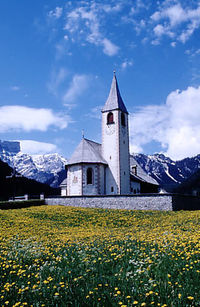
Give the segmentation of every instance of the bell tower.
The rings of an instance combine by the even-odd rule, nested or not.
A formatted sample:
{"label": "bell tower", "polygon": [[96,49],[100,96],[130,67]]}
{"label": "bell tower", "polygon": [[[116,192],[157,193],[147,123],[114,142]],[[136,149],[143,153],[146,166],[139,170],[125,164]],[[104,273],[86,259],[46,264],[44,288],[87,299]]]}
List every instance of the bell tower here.
{"label": "bell tower", "polygon": [[116,76],[114,71],[113,78],[109,95],[105,104],[102,110],[102,154],[103,158],[107,161],[108,167],[106,170],[106,194],[130,194],[130,168],[129,145],[129,140],[128,117],[128,112],[121,97]]}

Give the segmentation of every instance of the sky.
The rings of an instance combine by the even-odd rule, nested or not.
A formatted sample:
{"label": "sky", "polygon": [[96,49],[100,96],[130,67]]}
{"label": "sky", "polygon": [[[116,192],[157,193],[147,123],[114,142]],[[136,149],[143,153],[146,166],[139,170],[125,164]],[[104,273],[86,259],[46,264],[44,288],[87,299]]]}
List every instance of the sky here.
{"label": "sky", "polygon": [[57,152],[68,159],[81,140],[83,131],[85,137],[101,143],[101,109],[106,101],[115,69],[121,94],[129,113],[130,139],[130,153],[142,153],[146,154],[163,153],[173,159],[178,160],[200,154],[200,1],[174,0],[155,1],[145,0],[99,0],[89,1],[8,0],[0,2],[0,37],[1,41],[0,56],[0,140],[20,140],[23,153],[40,154]]}

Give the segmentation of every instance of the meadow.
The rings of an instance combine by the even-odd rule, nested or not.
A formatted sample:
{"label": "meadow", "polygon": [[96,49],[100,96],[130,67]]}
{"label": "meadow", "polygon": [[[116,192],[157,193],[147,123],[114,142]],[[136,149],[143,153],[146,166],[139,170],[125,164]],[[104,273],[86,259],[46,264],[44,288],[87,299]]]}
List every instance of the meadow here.
{"label": "meadow", "polygon": [[171,212],[112,210],[78,208],[55,206],[42,206],[11,210],[0,210],[0,306],[101,306],[181,306],[200,306],[200,211],[187,211]]}

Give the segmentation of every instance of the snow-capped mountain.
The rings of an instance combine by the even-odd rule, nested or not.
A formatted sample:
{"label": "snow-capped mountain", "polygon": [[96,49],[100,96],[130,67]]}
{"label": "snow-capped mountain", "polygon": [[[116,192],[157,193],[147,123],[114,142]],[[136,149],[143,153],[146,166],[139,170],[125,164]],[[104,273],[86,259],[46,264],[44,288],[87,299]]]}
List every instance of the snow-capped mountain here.
{"label": "snow-capped mountain", "polygon": [[65,165],[67,161],[66,159],[56,153],[55,154],[35,155],[31,155],[20,152],[20,142],[0,142],[0,159],[5,162],[13,168],[16,168],[17,172],[30,179],[34,179],[37,181],[44,183],[49,183],[53,187],[57,187],[64,178],[65,174]]}
{"label": "snow-capped mountain", "polygon": [[200,155],[190,158],[186,158],[182,160],[178,161],[174,161],[167,157],[162,154],[147,155],[141,154],[135,154],[134,157],[141,167],[162,186],[170,190],[175,186],[181,183],[190,176],[197,171],[200,167]]}
{"label": "snow-capped mountain", "polygon": [[[20,142],[0,141],[0,159],[12,167],[15,167],[17,171],[27,178],[34,179],[40,182],[49,184],[53,187],[58,187],[66,175],[65,167],[67,160],[58,154],[33,155],[25,154],[20,151]],[[190,158],[186,158],[179,161],[175,161],[161,154],[148,155],[140,154],[134,154],[133,156],[140,166],[164,188],[169,191],[175,186],[181,183],[199,169],[200,169],[200,155]]]}

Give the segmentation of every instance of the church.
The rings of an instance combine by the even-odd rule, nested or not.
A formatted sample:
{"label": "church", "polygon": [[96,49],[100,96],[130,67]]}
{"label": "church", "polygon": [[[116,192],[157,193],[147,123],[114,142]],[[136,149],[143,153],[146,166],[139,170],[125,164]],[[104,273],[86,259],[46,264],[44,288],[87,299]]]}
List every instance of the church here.
{"label": "church", "polygon": [[114,73],[110,91],[106,102],[102,110],[102,144],[89,140],[83,137],[80,143],[77,147],[66,165],[66,178],[61,185],[61,196],[86,195],[126,195],[143,193],[148,192],[158,192],[158,184],[155,179],[151,178],[138,164],[134,158],[129,152],[129,131],[128,112],[121,96],[118,85],[116,74]]}

